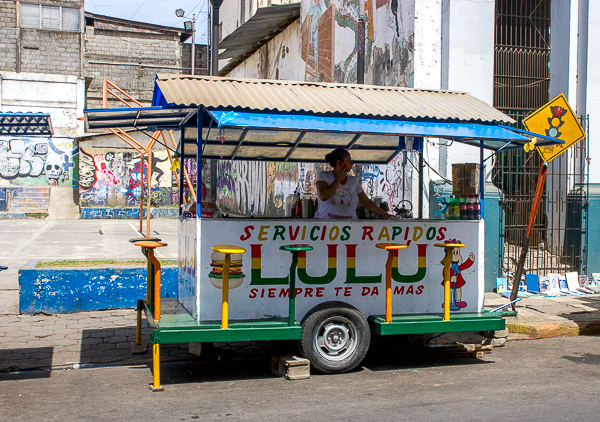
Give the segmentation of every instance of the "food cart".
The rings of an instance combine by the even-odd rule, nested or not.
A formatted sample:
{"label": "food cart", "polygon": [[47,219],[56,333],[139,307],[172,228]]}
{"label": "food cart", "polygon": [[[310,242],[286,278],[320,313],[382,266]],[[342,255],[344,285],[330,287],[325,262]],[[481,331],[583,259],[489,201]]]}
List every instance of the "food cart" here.
{"label": "food cart", "polygon": [[[326,373],[346,372],[356,367],[366,355],[372,335],[392,335],[503,330],[505,321],[497,314],[484,311],[484,211],[481,190],[481,220],[424,220],[420,203],[418,218],[381,220],[321,220],[297,218],[201,218],[200,202],[194,215],[180,206],[179,241],[179,285],[176,311],[160,312],[160,297],[153,297],[157,282],[150,276],[148,298],[141,304],[153,329],[154,387],[159,390],[159,345],[167,343],[198,343],[271,340],[299,340],[302,352],[316,369]],[[554,139],[504,126],[512,119],[466,93],[429,91],[404,88],[239,79],[182,75],[157,75],[152,107],[135,109],[87,110],[85,119],[89,128],[117,127],[179,130],[178,156],[197,160],[197,187],[202,185],[201,159],[278,161],[291,163],[322,162],[325,154],[338,146],[349,149],[356,164],[388,164],[411,140],[415,149],[422,151],[424,138],[443,138],[480,147],[480,164],[483,168],[484,150],[520,148],[536,136],[538,146],[558,142]]]}

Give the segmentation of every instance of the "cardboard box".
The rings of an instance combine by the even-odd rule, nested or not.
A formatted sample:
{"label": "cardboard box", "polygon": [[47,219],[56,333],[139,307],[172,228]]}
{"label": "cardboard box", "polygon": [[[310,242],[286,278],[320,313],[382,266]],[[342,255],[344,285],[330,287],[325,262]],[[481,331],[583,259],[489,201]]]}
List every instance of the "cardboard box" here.
{"label": "cardboard box", "polygon": [[464,179],[463,173],[464,171],[464,164],[452,164],[452,194],[458,197],[462,196],[463,179]]}
{"label": "cardboard box", "polygon": [[477,163],[465,163],[463,169],[463,177],[462,192],[462,196],[467,196],[480,195],[480,165]]}
{"label": "cardboard box", "polygon": [[461,164],[452,164],[452,173],[453,195],[461,197],[480,195],[480,165],[477,163],[465,163]]}

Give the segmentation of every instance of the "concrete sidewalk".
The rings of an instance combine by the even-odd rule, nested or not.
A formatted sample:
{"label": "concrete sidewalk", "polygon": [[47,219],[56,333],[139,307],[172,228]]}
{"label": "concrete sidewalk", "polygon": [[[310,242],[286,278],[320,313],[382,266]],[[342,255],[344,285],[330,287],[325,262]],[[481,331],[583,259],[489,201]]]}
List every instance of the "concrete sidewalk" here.
{"label": "concrete sidewalk", "polygon": [[[8,270],[0,271],[0,315],[19,315],[19,287],[18,272],[29,260],[88,260],[111,259],[122,260],[145,259],[138,247],[129,243],[128,239],[140,237],[138,220],[67,220],[63,221],[30,219],[20,220],[0,220],[0,265],[8,266]],[[152,219],[151,224],[151,236],[159,237],[170,245],[156,251],[156,256],[160,259],[177,259],[178,243],[178,220],[163,219]]]}
{"label": "concrete sidewalk", "polygon": [[[34,315],[0,316],[0,371],[71,368],[83,365],[96,365],[143,364],[151,362],[151,346],[145,354],[131,354],[131,343],[135,341],[136,313],[134,309],[113,310],[54,315]],[[600,295],[588,295],[577,297],[559,297],[535,299],[524,299],[517,303],[518,316],[506,319],[509,332],[508,340],[566,335],[591,334],[600,333],[600,325],[596,324],[600,319]],[[198,359],[189,353],[187,344],[161,346],[161,362]],[[485,297],[486,310],[507,303],[507,299],[494,293],[487,293]],[[151,332],[144,318],[143,327],[143,341],[150,343]]]}
{"label": "concrete sidewalk", "polygon": [[[564,335],[600,334],[600,294],[589,294],[591,295],[525,298],[516,303],[517,316],[506,318],[506,325],[510,332],[509,339],[546,337]],[[495,293],[485,293],[485,308],[489,310],[507,303],[508,299]],[[512,309],[509,306],[506,310]]]}

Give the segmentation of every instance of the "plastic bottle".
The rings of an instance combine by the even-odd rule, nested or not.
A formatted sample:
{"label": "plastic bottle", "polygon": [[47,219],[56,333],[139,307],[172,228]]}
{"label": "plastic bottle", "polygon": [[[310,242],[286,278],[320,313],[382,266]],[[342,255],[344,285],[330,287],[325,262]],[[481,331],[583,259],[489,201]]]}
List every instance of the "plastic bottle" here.
{"label": "plastic bottle", "polygon": [[467,199],[465,198],[460,198],[460,210],[459,212],[461,221],[462,220],[467,220],[468,218],[468,208]]}
{"label": "plastic bottle", "polygon": [[298,218],[302,218],[302,202],[300,197],[300,193],[298,192],[297,194],[295,208],[295,217]]}
{"label": "plastic bottle", "polygon": [[456,220],[460,219],[460,203],[459,203],[457,198],[453,196],[450,200],[449,202],[448,209],[448,219],[451,220]]}
{"label": "plastic bottle", "polygon": [[475,220],[475,197],[473,196],[469,196],[467,204],[468,219],[471,220]]}
{"label": "plastic bottle", "polygon": [[302,217],[305,218],[309,218],[309,198],[307,197],[303,197],[302,200]]}
{"label": "plastic bottle", "polygon": [[481,218],[481,217],[480,198],[477,196],[475,197],[474,208],[474,219],[476,220],[480,220]]}
{"label": "plastic bottle", "polygon": [[285,205],[284,212],[285,217],[292,217],[292,212],[293,200],[294,198],[292,194],[288,195],[285,201]]}
{"label": "plastic bottle", "polygon": [[308,206],[308,218],[313,218],[314,216],[314,202],[312,197],[311,197],[307,200],[309,201]]}

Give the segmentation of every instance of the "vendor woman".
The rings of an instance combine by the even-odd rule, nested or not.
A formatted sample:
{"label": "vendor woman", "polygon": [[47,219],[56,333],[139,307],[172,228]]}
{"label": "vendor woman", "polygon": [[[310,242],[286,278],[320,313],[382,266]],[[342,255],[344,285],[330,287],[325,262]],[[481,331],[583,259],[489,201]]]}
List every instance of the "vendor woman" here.
{"label": "vendor woman", "polygon": [[353,164],[350,154],[346,149],[341,148],[337,148],[325,156],[327,163],[332,167],[332,171],[325,171],[319,172],[316,183],[316,188],[318,195],[318,206],[314,218],[321,219],[358,219],[357,214],[357,206],[359,202],[363,205],[365,209],[378,215],[385,220],[389,215],[372,201],[368,197],[362,190],[361,182],[357,176],[348,176]]}

